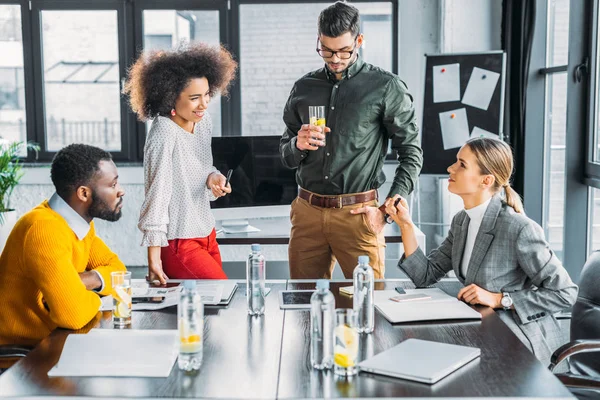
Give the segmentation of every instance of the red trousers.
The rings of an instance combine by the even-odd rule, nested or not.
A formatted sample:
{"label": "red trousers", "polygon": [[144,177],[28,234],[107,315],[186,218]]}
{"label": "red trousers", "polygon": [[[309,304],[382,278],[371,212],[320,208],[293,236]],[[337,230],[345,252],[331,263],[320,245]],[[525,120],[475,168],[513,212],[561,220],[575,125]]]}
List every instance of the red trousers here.
{"label": "red trousers", "polygon": [[222,268],[222,262],[220,253],[216,238],[216,231],[213,229],[209,236],[203,238],[181,239],[168,240],[169,246],[161,248],[161,259],[164,273],[171,279],[228,279]]}

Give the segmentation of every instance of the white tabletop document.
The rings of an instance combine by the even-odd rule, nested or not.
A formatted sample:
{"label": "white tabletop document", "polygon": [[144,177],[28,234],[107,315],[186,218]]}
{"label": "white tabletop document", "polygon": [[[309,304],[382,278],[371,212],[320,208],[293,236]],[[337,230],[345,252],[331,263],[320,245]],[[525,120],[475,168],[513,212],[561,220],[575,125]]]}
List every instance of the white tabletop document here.
{"label": "white tabletop document", "polygon": [[87,334],[70,334],[66,340],[58,363],[48,372],[48,376],[78,376],[127,377],[168,377],[178,355],[178,345],[179,335],[177,330],[133,330],[93,329]]}
{"label": "white tabletop document", "polygon": [[[474,319],[474,320],[481,319],[481,314],[456,298],[445,293],[442,290],[435,288],[429,289],[406,289],[406,295],[401,295],[393,290],[374,291],[374,297],[375,307],[389,322],[394,323],[437,320]],[[426,295],[419,299],[415,299],[415,294],[419,294]],[[402,301],[404,296],[407,301]]]}
{"label": "white tabletop document", "polygon": [[433,384],[458,369],[480,356],[480,349],[472,347],[422,340],[411,338],[360,363],[359,367],[362,371]]}

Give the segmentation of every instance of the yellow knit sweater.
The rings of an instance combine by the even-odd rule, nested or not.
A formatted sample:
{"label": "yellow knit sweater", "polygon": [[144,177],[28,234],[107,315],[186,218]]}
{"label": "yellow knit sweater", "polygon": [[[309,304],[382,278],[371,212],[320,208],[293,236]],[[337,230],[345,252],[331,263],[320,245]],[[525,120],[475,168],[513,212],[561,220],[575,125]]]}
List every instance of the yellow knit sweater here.
{"label": "yellow knit sweater", "polygon": [[101,304],[99,295],[86,289],[79,276],[82,272],[96,270],[102,275],[105,285],[100,294],[111,294],[111,272],[125,270],[125,266],[118,258],[95,233],[93,222],[87,235],[83,240],[79,240],[64,218],[50,208],[47,201],[44,202],[20,218],[12,230],[0,259],[0,344],[11,344],[34,345],[58,327],[73,329],[80,329],[96,316]]}

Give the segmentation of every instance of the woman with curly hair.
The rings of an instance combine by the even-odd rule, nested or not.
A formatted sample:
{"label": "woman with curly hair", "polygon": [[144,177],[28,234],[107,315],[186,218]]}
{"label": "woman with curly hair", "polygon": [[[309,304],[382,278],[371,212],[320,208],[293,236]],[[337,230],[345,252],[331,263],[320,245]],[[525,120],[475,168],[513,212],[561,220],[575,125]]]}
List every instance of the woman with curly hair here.
{"label": "woman with curly hair", "polygon": [[148,246],[149,280],[165,283],[167,278],[186,279],[226,279],[216,238],[215,221],[210,209],[210,202],[231,192],[230,185],[225,186],[226,179],[212,164],[211,142],[212,122],[207,110],[210,99],[217,93],[227,95],[229,85],[234,77],[237,65],[230,53],[222,47],[198,43],[175,50],[155,51],[141,55],[129,70],[124,92],[128,96],[131,107],[141,121],[153,120],[144,148],[145,197],[141,210],[138,227],[143,233],[142,246]]}

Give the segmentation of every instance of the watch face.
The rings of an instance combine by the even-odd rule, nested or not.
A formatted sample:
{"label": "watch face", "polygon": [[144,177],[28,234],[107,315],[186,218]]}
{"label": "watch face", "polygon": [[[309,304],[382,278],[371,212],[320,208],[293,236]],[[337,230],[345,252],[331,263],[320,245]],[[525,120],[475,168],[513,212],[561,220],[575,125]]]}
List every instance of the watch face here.
{"label": "watch face", "polygon": [[510,297],[505,296],[501,299],[501,303],[503,307],[510,307],[512,304],[512,299],[511,301]]}

